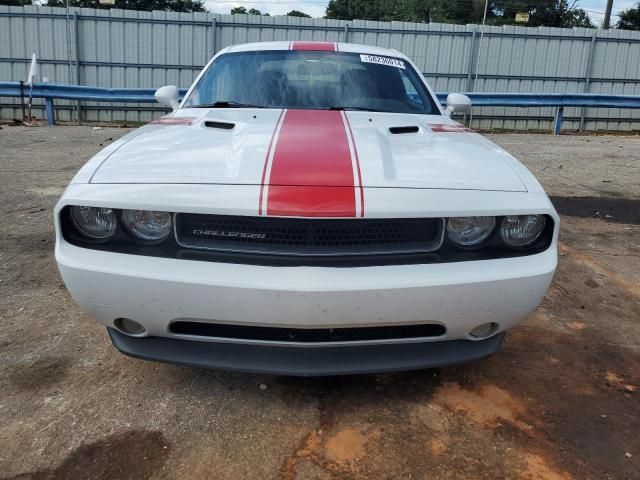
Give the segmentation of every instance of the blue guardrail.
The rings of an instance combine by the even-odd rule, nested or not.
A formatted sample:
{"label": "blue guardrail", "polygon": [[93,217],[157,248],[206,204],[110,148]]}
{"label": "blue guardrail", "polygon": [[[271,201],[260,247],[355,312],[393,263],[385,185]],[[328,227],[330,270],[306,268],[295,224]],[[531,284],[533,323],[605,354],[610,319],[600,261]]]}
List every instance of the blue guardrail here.
{"label": "blue guardrail", "polygon": [[[465,94],[471,99],[474,106],[536,107],[556,107],[556,112],[553,130],[555,134],[560,134],[565,107],[624,108],[640,108],[640,96],[585,94],[508,93],[493,93],[474,92]],[[49,125],[55,124],[54,99],[102,102],[148,103],[155,103],[154,89],[109,89],[96,87],[56,84],[34,84],[33,88],[19,82],[0,82],[0,97],[22,97],[45,98],[45,116]],[[437,98],[442,105],[446,104],[447,93],[437,93]],[[185,94],[187,90],[181,90],[181,95]]]}

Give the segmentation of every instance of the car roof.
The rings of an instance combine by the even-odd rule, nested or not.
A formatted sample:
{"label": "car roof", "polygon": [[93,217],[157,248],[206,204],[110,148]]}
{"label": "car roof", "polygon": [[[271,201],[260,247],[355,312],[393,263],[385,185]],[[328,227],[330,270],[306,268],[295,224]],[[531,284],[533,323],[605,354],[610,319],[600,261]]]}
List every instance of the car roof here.
{"label": "car roof", "polygon": [[[306,41],[302,40],[298,42],[312,45],[316,45],[320,47],[327,45],[335,45],[335,49],[340,52],[356,53],[397,57],[408,59],[405,55],[393,49],[389,49],[367,45],[335,42],[324,42]],[[274,41],[272,42],[259,42],[234,45],[227,48],[224,53],[230,53],[250,51],[281,50],[291,50],[294,42],[290,41]],[[322,48],[318,48],[320,51]]]}

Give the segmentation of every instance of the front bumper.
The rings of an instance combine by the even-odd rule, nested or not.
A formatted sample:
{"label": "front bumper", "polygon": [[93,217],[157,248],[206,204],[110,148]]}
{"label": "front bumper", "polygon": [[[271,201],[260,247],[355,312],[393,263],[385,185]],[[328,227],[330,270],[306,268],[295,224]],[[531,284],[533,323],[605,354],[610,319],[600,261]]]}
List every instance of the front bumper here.
{"label": "front bumper", "polygon": [[341,375],[424,369],[469,362],[486,357],[496,352],[502,344],[504,333],[481,341],[460,340],[422,343],[345,346],[330,346],[313,348],[267,345],[254,345],[214,342],[197,342],[171,338],[153,337],[139,338],[127,336],[109,327],[108,332],[115,347],[121,352],[132,357],[181,365],[230,370],[296,376],[312,376]]}
{"label": "front bumper", "polygon": [[[143,324],[148,336],[183,338],[206,341],[215,339],[172,334],[168,329],[172,321],[181,320],[239,325],[300,328],[330,328],[437,323],[446,326],[446,334],[429,341],[470,340],[469,331],[481,323],[495,321],[501,332],[515,326],[537,307],[550,285],[557,263],[556,245],[541,254],[506,259],[438,264],[345,268],[297,267],[272,267],[204,262],[129,255],[85,249],[60,241],[56,247],[56,256],[61,274],[70,293],[83,308],[108,327],[113,327],[115,318],[126,317]],[[398,339],[391,343],[407,343]]]}
{"label": "front bumper", "polygon": [[[259,192],[255,185],[207,185],[71,184],[56,208],[56,259],[66,287],[81,307],[110,329],[113,342],[122,352],[143,358],[221,368],[306,375],[424,368],[473,360],[493,353],[501,345],[502,333],[518,324],[537,307],[550,285],[557,263],[558,216],[544,193],[378,188],[367,191],[367,215],[373,218],[408,218],[482,215],[549,214],[556,224],[551,248],[539,254],[512,258],[445,263],[337,268],[326,267],[249,265],[132,255],[81,248],[67,243],[60,232],[59,215],[64,205],[86,205],[224,215],[255,215]],[[418,325],[432,322],[446,327],[446,333],[437,337],[309,344],[175,334],[169,326],[176,320],[230,325],[319,329]],[[130,318],[145,326],[145,338],[128,337],[114,330],[114,319]],[[495,337],[479,341],[469,335],[470,330],[489,321],[499,325]]]}

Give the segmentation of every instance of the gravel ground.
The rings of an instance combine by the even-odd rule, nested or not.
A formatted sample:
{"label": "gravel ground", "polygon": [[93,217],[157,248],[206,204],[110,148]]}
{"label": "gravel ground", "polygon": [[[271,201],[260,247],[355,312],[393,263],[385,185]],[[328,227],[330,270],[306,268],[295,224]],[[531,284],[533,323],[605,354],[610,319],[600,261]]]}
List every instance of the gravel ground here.
{"label": "gravel ground", "polygon": [[6,227],[0,233],[0,479],[170,479],[235,478],[332,479],[352,478],[497,479],[640,479],[640,174],[640,138],[606,136],[490,135],[491,139],[521,158],[541,180],[563,217],[560,265],[554,283],[542,306],[523,325],[509,334],[501,352],[484,361],[457,367],[397,374],[333,378],[303,379],[210,371],[145,362],[122,356],[110,345],[105,330],[83,314],[69,297],[54,266],[51,210],[65,185],[87,157],[122,134],[126,129],[78,127],[30,128],[4,126],[0,132],[0,207]]}

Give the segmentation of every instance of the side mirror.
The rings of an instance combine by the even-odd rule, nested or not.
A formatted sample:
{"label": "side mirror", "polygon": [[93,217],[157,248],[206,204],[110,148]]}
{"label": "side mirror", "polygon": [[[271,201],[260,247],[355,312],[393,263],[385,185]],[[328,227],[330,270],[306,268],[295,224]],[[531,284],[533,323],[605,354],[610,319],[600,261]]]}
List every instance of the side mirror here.
{"label": "side mirror", "polygon": [[472,103],[469,97],[463,94],[456,93],[452,93],[447,96],[447,104],[446,111],[447,115],[451,115],[453,113],[467,113],[471,111]]}
{"label": "side mirror", "polygon": [[179,90],[176,86],[171,85],[167,86],[164,86],[156,90],[154,96],[157,102],[162,105],[172,108],[172,110],[176,110],[179,104]]}

